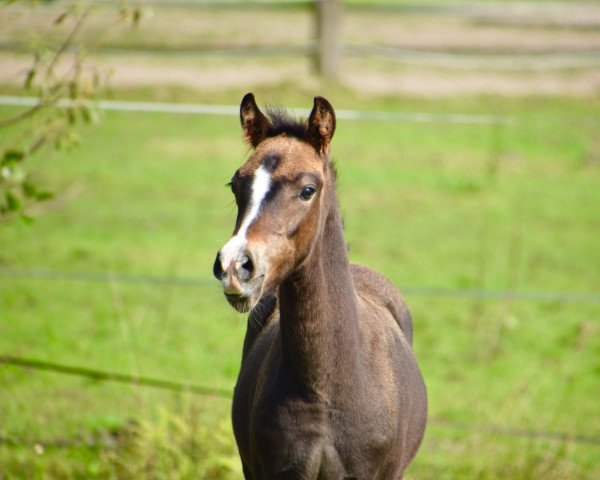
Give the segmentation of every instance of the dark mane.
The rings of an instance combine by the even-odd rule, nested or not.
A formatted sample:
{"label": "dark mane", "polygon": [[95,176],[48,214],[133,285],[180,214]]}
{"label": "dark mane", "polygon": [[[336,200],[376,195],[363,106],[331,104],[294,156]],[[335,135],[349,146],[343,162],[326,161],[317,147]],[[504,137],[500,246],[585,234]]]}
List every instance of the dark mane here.
{"label": "dark mane", "polygon": [[270,124],[266,134],[267,137],[275,137],[282,134],[304,141],[308,141],[307,128],[307,123],[305,119],[298,119],[294,118],[284,109],[280,107],[272,107],[267,109],[266,113],[270,121]]}

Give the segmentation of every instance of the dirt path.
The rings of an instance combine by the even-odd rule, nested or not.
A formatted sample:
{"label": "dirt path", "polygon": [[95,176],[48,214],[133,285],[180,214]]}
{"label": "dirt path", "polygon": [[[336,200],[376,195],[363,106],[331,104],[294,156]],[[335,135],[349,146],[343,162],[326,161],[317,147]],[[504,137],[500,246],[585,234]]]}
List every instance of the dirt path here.
{"label": "dirt path", "polygon": [[[571,71],[538,70],[531,72],[507,71],[482,71],[427,68],[381,61],[377,62],[350,59],[344,63],[341,83],[356,90],[383,94],[390,93],[423,96],[446,96],[466,94],[534,95],[553,95],[586,96],[600,93],[600,68]],[[311,71],[308,61],[296,61],[265,66],[260,63],[233,59],[228,64],[198,61],[188,62],[171,59],[159,60],[142,56],[120,57],[103,57],[97,62],[112,73],[111,84],[115,87],[141,87],[167,85],[212,91],[238,87],[242,89],[293,82],[309,88],[318,88],[320,81]],[[0,84],[14,84],[23,82],[30,60],[28,56],[18,56],[0,53]]]}

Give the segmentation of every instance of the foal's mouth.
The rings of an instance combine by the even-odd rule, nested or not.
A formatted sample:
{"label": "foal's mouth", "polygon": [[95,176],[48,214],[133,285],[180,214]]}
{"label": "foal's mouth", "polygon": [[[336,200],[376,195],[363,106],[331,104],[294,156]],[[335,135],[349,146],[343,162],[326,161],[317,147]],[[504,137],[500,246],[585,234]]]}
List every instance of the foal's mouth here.
{"label": "foal's mouth", "polygon": [[246,295],[240,295],[224,293],[225,297],[232,307],[240,313],[244,313],[248,312],[251,308],[251,298]]}

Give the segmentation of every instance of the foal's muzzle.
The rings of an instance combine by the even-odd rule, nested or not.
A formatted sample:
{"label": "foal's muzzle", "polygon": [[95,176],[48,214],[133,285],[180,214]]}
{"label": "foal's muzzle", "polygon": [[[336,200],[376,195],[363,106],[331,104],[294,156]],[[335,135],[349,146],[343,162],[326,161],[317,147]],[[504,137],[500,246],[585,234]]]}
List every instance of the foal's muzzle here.
{"label": "foal's muzzle", "polygon": [[254,263],[249,253],[245,253],[229,265],[226,270],[223,269],[223,265],[221,259],[221,253],[219,252],[214,263],[213,270],[213,274],[218,280],[222,282],[226,281],[228,276],[231,276],[238,279],[243,282],[250,280],[253,276],[254,272]]}
{"label": "foal's muzzle", "polygon": [[221,252],[217,253],[213,268],[213,274],[222,284],[224,293],[230,304],[240,312],[244,312],[250,309],[253,303],[253,295],[256,289],[256,282],[251,281],[255,278],[255,263],[252,256],[249,251],[245,251],[235,259],[230,261],[228,265],[223,265]]}

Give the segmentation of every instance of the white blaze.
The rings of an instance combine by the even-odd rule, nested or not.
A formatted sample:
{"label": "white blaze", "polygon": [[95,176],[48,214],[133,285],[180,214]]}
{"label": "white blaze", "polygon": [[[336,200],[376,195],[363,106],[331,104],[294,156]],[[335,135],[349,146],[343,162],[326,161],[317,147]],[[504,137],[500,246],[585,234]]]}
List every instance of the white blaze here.
{"label": "white blaze", "polygon": [[255,172],[252,184],[250,204],[242,223],[236,235],[229,240],[221,250],[220,258],[223,270],[227,270],[230,264],[238,258],[244,250],[247,242],[246,234],[251,224],[259,214],[261,205],[269,190],[271,177],[269,172],[262,166]]}

